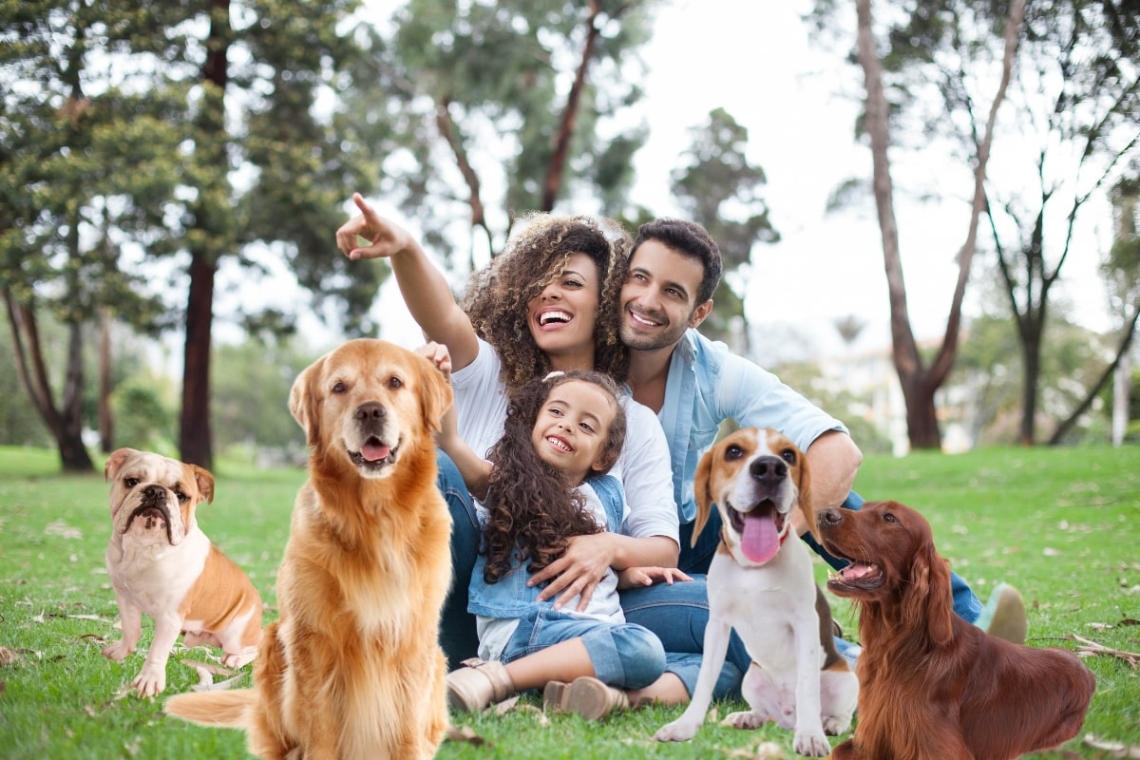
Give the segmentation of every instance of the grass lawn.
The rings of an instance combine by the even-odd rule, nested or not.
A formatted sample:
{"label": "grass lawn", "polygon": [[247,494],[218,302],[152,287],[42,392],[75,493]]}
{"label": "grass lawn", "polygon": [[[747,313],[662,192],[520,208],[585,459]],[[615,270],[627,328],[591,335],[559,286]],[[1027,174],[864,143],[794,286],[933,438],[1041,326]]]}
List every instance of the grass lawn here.
{"label": "grass lawn", "polygon": [[[142,700],[123,691],[143,662],[140,652],[117,664],[100,656],[101,647],[118,637],[116,604],[102,561],[109,531],[108,490],[101,476],[60,476],[55,453],[0,447],[0,758],[245,758],[243,733],[200,728],[163,716],[159,700]],[[871,457],[863,467],[855,488],[868,499],[894,498],[921,510],[932,523],[939,550],[984,600],[997,582],[1006,581],[1020,588],[1029,608],[1030,645],[1076,648],[1075,635],[1122,652],[1140,652],[1140,446],[1117,449],[988,449],[955,456],[920,454],[901,459]],[[714,758],[793,757],[790,732],[770,726],[752,733],[707,724],[692,743],[659,745],[650,738],[659,726],[677,716],[681,708],[650,708],[591,725],[571,715],[545,718],[524,699],[522,710],[457,719],[476,739],[444,743],[439,758]],[[218,469],[216,502],[199,508],[199,523],[214,542],[247,571],[268,605],[267,621],[276,616],[275,573],[286,539],[293,497],[304,476],[300,470],[260,471],[223,463]],[[1099,683],[1082,735],[1057,752],[1035,755],[1045,759],[1140,757],[1140,671],[1123,658],[1104,654],[1086,658]],[[178,646],[169,663],[166,695],[187,690],[199,677],[184,661],[214,662],[218,651]],[[832,597],[837,620],[853,638],[857,626],[848,605]],[[744,706],[722,703],[714,708],[720,716]],[[142,646],[148,645],[153,622],[145,618]],[[817,563],[818,579],[826,578],[826,566]]]}

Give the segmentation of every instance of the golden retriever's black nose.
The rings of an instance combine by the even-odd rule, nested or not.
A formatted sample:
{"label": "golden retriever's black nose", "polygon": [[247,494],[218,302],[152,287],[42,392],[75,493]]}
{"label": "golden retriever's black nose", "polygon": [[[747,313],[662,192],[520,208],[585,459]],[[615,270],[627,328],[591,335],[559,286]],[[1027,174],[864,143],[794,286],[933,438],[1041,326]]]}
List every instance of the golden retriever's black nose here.
{"label": "golden retriever's black nose", "polygon": [[386,410],[384,406],[375,402],[369,402],[358,406],[354,416],[356,420],[363,422],[372,421],[380,421],[386,419]]}
{"label": "golden retriever's black nose", "polygon": [[817,515],[817,523],[820,525],[837,525],[844,519],[840,509],[831,508],[827,508],[819,511]]}
{"label": "golden retriever's black nose", "polygon": [[758,458],[751,463],[749,469],[752,478],[762,483],[771,483],[777,481],[781,481],[787,477],[787,466],[783,459],[773,456],[764,456]]}

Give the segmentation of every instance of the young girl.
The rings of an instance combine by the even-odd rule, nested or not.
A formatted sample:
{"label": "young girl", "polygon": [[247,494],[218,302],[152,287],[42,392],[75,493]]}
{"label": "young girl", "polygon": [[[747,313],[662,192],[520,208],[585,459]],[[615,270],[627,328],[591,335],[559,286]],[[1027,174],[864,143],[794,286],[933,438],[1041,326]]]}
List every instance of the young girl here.
{"label": "young girl", "polygon": [[[626,510],[620,484],[606,473],[619,456],[627,427],[616,384],[606,375],[591,371],[553,372],[544,379],[528,381],[511,394],[503,435],[483,461],[458,437],[454,413],[447,416],[438,444],[453,458],[474,496],[483,500],[483,546],[469,584],[469,611],[477,615],[480,658],[470,660],[448,676],[449,703],[457,710],[474,711],[524,690],[545,686],[544,706],[573,711],[593,719],[644,700],[676,701],[668,676],[660,686],[667,657],[657,637],[641,626],[625,623],[617,588],[688,579],[677,569],[654,567],[607,570],[587,599],[538,602],[542,587],[527,585],[532,575],[563,555],[570,537],[619,530]],[[434,345],[425,350],[446,373],[447,349]]]}

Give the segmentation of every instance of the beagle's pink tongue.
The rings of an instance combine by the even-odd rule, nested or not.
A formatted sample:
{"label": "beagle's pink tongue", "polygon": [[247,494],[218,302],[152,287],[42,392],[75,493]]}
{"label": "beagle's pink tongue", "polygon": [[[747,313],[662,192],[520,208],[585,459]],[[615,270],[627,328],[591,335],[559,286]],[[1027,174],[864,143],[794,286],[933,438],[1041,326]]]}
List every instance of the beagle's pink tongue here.
{"label": "beagle's pink tongue", "polygon": [[369,442],[364,445],[361,450],[361,454],[365,461],[373,462],[381,460],[387,457],[390,452],[390,447],[383,445]]}
{"label": "beagle's pink tongue", "polygon": [[779,545],[778,532],[774,520],[771,515],[745,515],[744,527],[741,542],[741,548],[745,556],[753,562],[762,563],[769,561],[777,552]]}

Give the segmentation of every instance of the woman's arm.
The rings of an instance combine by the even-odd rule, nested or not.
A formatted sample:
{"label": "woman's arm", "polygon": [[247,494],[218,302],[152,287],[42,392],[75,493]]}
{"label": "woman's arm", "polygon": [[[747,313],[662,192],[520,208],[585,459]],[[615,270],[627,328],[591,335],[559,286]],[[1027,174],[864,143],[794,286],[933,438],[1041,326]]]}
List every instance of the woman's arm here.
{"label": "woman's arm", "polygon": [[[468,317],[457,304],[446,279],[409,232],[390,220],[382,217],[357,192],[352,197],[362,214],[341,225],[336,234],[337,247],[351,260],[387,257],[396,276],[397,283],[409,311],[428,339],[445,345],[449,348],[454,369],[461,369],[473,361],[478,352],[477,337]],[[370,242],[361,247],[359,237]]]}

